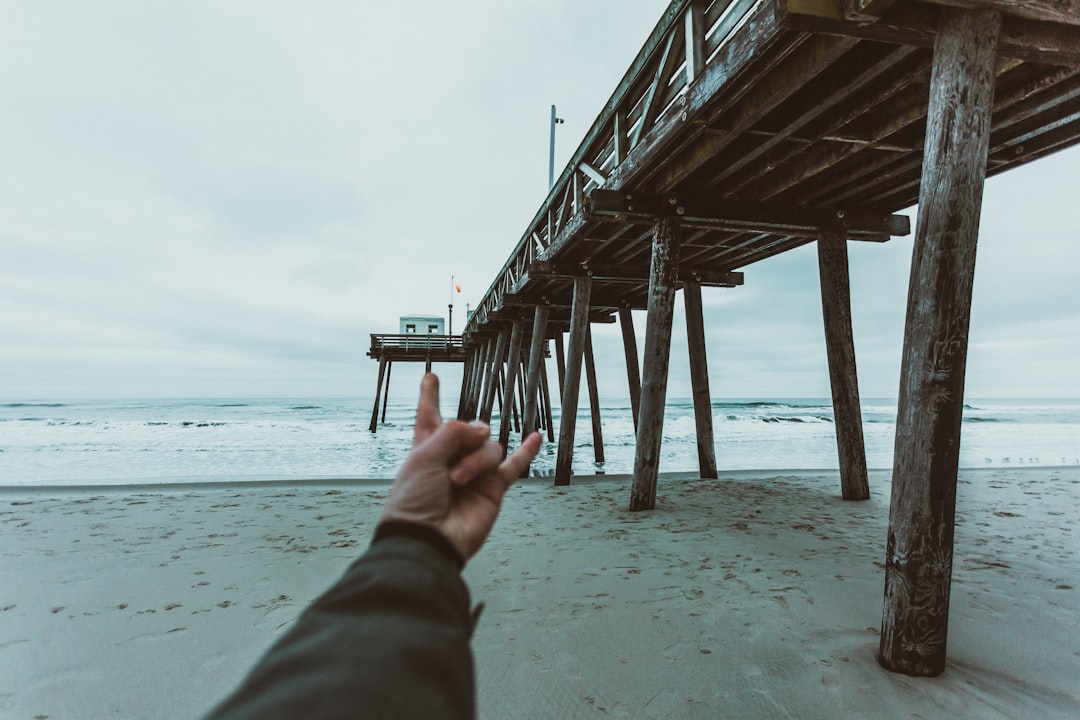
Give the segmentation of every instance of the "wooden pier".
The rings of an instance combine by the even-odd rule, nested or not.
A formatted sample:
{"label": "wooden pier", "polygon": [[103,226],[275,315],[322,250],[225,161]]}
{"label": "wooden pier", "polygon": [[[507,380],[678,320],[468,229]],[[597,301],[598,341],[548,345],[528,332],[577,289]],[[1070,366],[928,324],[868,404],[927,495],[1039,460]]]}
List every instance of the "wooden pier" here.
{"label": "wooden pier", "polygon": [[[717,476],[701,307],[701,288],[738,288],[748,265],[809,243],[817,243],[826,343],[834,406],[843,497],[857,501],[868,497],[847,265],[848,242],[882,242],[911,232],[908,218],[893,213],[919,203],[899,396],[880,662],[889,669],[915,675],[935,675],[944,670],[959,441],[974,259],[984,179],[1075,144],[1080,137],[1080,0],[674,0],[664,13],[475,310],[463,334],[467,369],[459,414],[467,419],[488,408],[491,382],[522,398],[524,430],[534,427],[542,391],[539,350],[555,339],[562,409],[555,483],[569,483],[582,364],[592,379],[590,323],[621,322],[638,445],[629,507],[643,511],[655,506],[675,293],[684,291],[701,476]],[[630,309],[647,309],[644,356],[639,366]],[[526,380],[518,383],[520,353],[528,353]]]}
{"label": "wooden pier", "polygon": [[379,367],[373,411],[369,428],[371,433],[375,433],[379,422],[380,396],[382,400],[382,421],[385,422],[386,408],[389,395],[390,379],[393,363],[397,362],[424,363],[426,371],[430,372],[434,363],[465,363],[470,357],[465,348],[462,335],[444,335],[408,333],[404,334],[371,334],[371,343],[367,356],[379,362]]}

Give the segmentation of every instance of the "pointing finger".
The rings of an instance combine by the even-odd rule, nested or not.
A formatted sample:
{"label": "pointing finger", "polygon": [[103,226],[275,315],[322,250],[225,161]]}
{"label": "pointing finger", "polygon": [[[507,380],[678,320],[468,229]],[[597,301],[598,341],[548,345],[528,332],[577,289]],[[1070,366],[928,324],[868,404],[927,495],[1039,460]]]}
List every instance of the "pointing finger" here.
{"label": "pointing finger", "polygon": [[416,447],[425,441],[442,426],[442,420],[439,408],[439,382],[437,376],[431,373],[427,373],[422,380],[415,424],[413,446]]}

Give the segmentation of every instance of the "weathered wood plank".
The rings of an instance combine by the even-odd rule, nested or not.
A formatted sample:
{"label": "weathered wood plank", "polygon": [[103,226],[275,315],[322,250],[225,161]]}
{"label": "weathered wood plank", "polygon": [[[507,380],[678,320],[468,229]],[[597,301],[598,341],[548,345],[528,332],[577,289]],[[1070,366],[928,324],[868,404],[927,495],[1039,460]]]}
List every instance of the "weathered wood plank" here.
{"label": "weathered wood plank", "polygon": [[569,338],[566,370],[562,398],[559,440],[556,463],[555,485],[569,485],[572,474],[573,447],[575,435],[580,381],[586,334],[588,327],[588,313],[592,280],[586,276],[575,279],[572,317]]}
{"label": "weathered wood plank", "polygon": [[[783,26],[796,30],[906,45],[915,47],[932,48],[938,27],[939,9],[930,4],[936,0],[924,0],[924,3],[907,3],[892,10],[884,18],[872,23],[868,23],[807,14],[791,13],[784,17]],[[1075,64],[1080,58],[1080,30],[1076,24],[1062,24],[1018,17],[1004,19],[999,38],[998,49],[999,56],[1046,64]]]}
{"label": "weathered wood plank", "polygon": [[507,382],[503,387],[503,408],[499,421],[499,444],[503,447],[507,447],[510,443],[510,427],[514,413],[514,389],[516,385],[517,367],[521,365],[522,353],[522,337],[525,331],[525,324],[521,321],[516,321],[513,325],[510,332],[510,347],[507,359]]}
{"label": "weathered wood plank", "polygon": [[684,35],[686,84],[691,84],[703,70],[705,66],[705,34],[708,29],[705,25],[705,0],[693,0],[685,13]]}
{"label": "weathered wood plank", "polygon": [[997,38],[1002,16],[995,11],[945,11],[934,49],[934,65],[903,353],[886,562],[885,595],[879,661],[886,669],[913,675],[932,676],[944,671],[950,594],[958,462],[972,290],[978,230],[988,148]]}
{"label": "weathered wood plank", "polygon": [[834,427],[837,439],[842,495],[845,500],[869,500],[869,492],[851,315],[850,291],[847,240],[842,232],[827,232],[820,236],[817,245],[825,337],[835,420]]}
{"label": "weathered wood plank", "polygon": [[718,475],[715,454],[715,445],[703,317],[703,311],[700,284],[691,282],[684,285],[683,291],[686,319],[692,393],[695,413],[696,437],[700,476],[706,479],[716,479]]}
{"label": "weathered wood plank", "polygon": [[651,222],[655,217],[678,216],[683,227],[706,227],[743,232],[768,232],[790,236],[816,237],[823,230],[845,230],[850,237],[892,235],[898,236],[910,234],[910,219],[906,216],[856,209],[832,208],[808,208],[776,203],[759,203],[731,200],[700,194],[661,194],[595,189],[588,198],[586,215],[596,218],[617,218],[622,221]]}
{"label": "weathered wood plank", "polygon": [[546,304],[539,304],[535,308],[531,340],[528,358],[528,366],[522,434],[524,437],[538,428],[537,407],[539,388],[539,372],[544,350],[546,328],[550,310]]}
{"label": "weathered wood plank", "polygon": [[655,223],[649,292],[649,306],[646,327],[643,374],[633,481],[629,508],[632,512],[655,508],[659,461],[667,386],[675,290],[681,234],[678,218],[660,218]]}
{"label": "weathered wood plank", "polygon": [[[648,283],[648,270],[641,270],[636,265],[605,263],[563,263],[541,262],[532,263],[515,286],[515,292],[511,295],[520,297],[522,302],[526,301],[523,292],[529,284],[537,279],[573,278],[587,274],[597,282],[612,283],[624,283],[634,286]],[[703,268],[680,268],[678,282],[696,282],[707,287],[735,287],[744,284],[744,273],[727,271],[722,272]]]}
{"label": "weathered wood plank", "polygon": [[632,310],[628,307],[621,307],[619,311],[619,322],[622,335],[627,372],[630,401],[635,434],[638,428],[638,416],[640,405],[641,382],[636,337],[633,323]]}
{"label": "weathered wood plank", "polygon": [[1074,25],[1080,25],[1080,0],[923,0],[941,5],[962,8],[996,10],[1005,14],[1036,20]]}

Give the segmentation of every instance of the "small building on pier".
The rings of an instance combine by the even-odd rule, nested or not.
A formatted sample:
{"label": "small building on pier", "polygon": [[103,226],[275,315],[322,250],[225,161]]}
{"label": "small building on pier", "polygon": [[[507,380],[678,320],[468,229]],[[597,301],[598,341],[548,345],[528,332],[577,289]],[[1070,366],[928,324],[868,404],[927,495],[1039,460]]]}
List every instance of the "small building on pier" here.
{"label": "small building on pier", "polygon": [[418,334],[445,335],[445,321],[441,316],[425,315],[407,315],[400,317],[399,324],[399,331],[401,335]]}

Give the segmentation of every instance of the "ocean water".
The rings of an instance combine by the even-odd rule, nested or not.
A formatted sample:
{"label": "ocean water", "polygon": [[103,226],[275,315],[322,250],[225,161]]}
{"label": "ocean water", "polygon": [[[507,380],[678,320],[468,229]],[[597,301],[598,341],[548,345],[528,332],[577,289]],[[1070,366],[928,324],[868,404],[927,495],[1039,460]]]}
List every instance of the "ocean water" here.
{"label": "ocean water", "polygon": [[[410,446],[414,404],[392,402],[375,436],[368,431],[372,399],[159,400],[20,402],[0,403],[0,485],[114,484],[275,479],[356,478],[392,478]],[[832,409],[828,399],[715,400],[712,405],[717,461],[721,470],[762,469],[836,469],[837,456]],[[1080,400],[969,400],[965,408],[960,461],[962,467],[1080,465]],[[579,414],[574,461],[575,474],[631,473],[634,460],[634,434],[627,400],[601,402],[604,460],[597,463],[587,408]],[[691,399],[668,399],[660,471],[693,471],[697,466],[693,408]],[[863,416],[868,465],[872,468],[891,468],[896,410],[895,400],[863,399]],[[546,443],[532,468],[535,475],[553,475],[557,443]],[[453,417],[453,407],[444,404],[444,417]]]}

